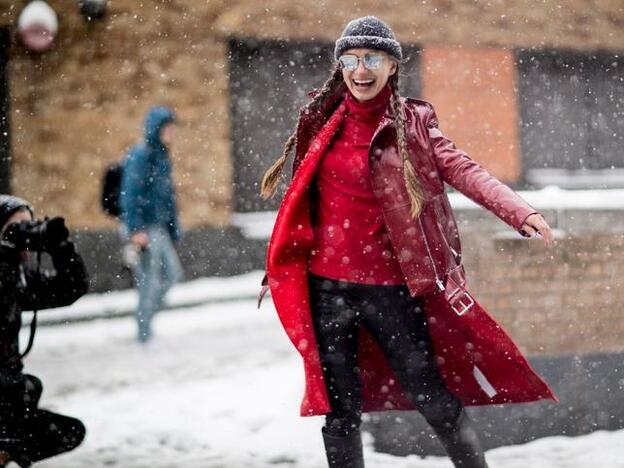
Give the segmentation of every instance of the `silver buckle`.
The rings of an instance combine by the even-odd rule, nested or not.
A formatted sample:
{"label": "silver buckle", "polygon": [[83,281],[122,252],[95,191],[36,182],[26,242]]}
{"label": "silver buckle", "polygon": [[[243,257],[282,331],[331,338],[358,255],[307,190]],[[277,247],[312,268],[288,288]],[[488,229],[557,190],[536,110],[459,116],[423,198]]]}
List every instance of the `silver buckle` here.
{"label": "silver buckle", "polygon": [[454,312],[459,316],[461,316],[468,312],[474,304],[474,300],[468,292],[461,290],[457,290],[461,293],[457,293],[450,298],[449,297],[449,302]]}

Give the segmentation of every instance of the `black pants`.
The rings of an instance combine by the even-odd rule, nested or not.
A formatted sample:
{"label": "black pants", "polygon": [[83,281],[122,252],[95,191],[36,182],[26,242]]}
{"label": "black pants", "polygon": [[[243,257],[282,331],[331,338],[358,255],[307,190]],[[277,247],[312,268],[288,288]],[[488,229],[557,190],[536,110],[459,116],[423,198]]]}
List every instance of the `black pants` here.
{"label": "black pants", "polygon": [[361,408],[362,392],[357,357],[359,326],[365,327],[377,341],[407,396],[433,427],[451,426],[455,423],[463,407],[461,403],[448,389],[434,361],[431,340],[421,302],[418,298],[412,298],[406,286],[386,286],[366,285],[342,282],[310,275],[310,294],[313,319],[320,357],[332,409],[326,416],[325,432],[335,436],[343,436],[359,428],[361,421]]}
{"label": "black pants", "polygon": [[3,414],[10,414],[11,418],[0,418],[0,451],[8,452],[12,460],[22,467],[28,466],[33,462],[45,459],[76,448],[83,441],[85,434],[85,428],[80,420],[38,408],[37,407],[42,390],[41,380],[33,376],[27,375],[27,383],[23,398],[28,402],[19,414],[12,413],[7,409]]}
{"label": "black pants", "polygon": [[21,466],[29,466],[30,463],[48,458],[73,449],[81,443],[85,434],[85,427],[79,420],[44,410],[37,410],[23,421],[17,434],[18,442],[7,451],[11,454],[11,459],[16,461]]}

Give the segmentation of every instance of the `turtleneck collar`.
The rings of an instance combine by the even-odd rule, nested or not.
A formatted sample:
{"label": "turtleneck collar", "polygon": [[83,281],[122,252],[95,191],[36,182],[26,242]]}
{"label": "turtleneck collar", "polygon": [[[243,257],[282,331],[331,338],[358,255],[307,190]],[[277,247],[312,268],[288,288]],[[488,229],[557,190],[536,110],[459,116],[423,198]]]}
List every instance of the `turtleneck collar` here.
{"label": "turtleneck collar", "polygon": [[347,91],[346,102],[348,113],[358,120],[367,121],[378,120],[386,108],[390,100],[392,93],[390,86],[386,85],[378,95],[371,99],[360,103],[350,92]]}

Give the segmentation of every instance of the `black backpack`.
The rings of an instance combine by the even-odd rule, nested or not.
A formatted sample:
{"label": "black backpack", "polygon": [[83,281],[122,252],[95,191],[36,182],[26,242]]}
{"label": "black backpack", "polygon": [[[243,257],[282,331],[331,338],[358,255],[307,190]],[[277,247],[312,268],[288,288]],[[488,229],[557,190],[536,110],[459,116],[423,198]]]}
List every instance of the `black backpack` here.
{"label": "black backpack", "polygon": [[120,199],[121,183],[123,172],[123,160],[109,165],[104,173],[102,184],[101,203],[102,210],[108,215],[116,218],[120,216]]}

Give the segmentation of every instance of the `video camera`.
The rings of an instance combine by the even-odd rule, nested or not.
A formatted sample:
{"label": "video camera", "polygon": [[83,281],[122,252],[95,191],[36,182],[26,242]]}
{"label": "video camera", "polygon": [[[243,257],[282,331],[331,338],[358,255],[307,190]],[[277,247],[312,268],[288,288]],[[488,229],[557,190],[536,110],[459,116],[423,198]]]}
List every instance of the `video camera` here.
{"label": "video camera", "polygon": [[68,239],[69,233],[63,217],[56,217],[51,219],[43,219],[28,221],[24,221],[9,225],[3,235],[3,240],[12,244],[17,250],[21,251],[25,250],[35,252],[49,252],[57,248]]}

